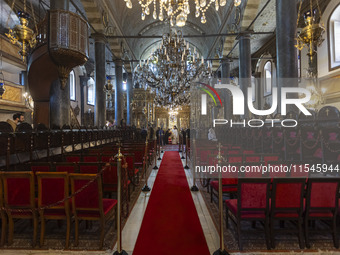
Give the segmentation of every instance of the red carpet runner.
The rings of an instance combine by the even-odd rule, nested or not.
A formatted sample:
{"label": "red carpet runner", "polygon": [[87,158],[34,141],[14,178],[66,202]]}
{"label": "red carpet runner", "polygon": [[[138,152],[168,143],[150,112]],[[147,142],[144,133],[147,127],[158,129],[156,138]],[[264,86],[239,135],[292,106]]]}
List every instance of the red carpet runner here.
{"label": "red carpet runner", "polygon": [[188,185],[182,164],[178,152],[166,151],[157,176],[152,191],[137,240],[134,250],[133,255],[209,255],[209,251],[196,210]]}

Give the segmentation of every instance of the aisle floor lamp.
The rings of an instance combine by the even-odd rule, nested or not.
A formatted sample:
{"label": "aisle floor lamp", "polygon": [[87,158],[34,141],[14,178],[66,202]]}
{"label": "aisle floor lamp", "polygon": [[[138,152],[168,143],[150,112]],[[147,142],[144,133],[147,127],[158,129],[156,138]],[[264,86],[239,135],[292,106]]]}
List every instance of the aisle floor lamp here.
{"label": "aisle floor lamp", "polygon": [[[220,248],[212,254],[215,255],[229,255],[229,253],[225,250],[224,239],[223,217],[223,200],[222,177],[222,173],[223,172],[219,171],[219,209],[220,237]],[[222,147],[220,142],[218,145],[218,157],[217,155],[218,164],[221,165],[222,161],[226,161],[221,154],[221,149]]]}

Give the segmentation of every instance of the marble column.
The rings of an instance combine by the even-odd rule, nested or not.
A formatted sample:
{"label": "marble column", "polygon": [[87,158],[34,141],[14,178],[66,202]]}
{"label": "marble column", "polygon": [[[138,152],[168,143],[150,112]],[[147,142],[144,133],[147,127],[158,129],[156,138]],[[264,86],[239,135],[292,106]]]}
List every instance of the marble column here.
{"label": "marble column", "polygon": [[[296,28],[297,13],[296,0],[276,0],[276,37],[277,59],[277,78],[298,78],[297,55],[297,50],[295,46]],[[282,83],[279,83],[280,86]]]}
{"label": "marble column", "polygon": [[116,60],[115,63],[115,76],[116,80],[115,87],[115,122],[117,126],[120,126],[121,125],[121,121],[123,117],[123,105],[124,101],[123,94],[123,90],[122,86],[123,80],[123,70],[122,66],[123,64],[122,60]]}
{"label": "marble column", "polygon": [[65,124],[66,126],[70,125],[70,92],[69,81],[66,82],[66,85],[64,89],[61,89],[60,79],[59,81],[59,79],[52,82],[50,90],[50,126],[52,129],[57,128],[55,129],[62,128]]}
{"label": "marble column", "polygon": [[[282,101],[281,100],[281,87],[298,87],[298,69],[297,50],[295,46],[296,29],[297,11],[297,4],[295,0],[276,0],[276,41],[277,61],[276,68],[277,72],[278,102]],[[280,105],[278,103],[278,112],[281,112]],[[287,112],[293,109],[288,107]],[[291,95],[290,98],[294,98]]]}
{"label": "marble column", "polygon": [[53,10],[60,9],[65,10],[69,10],[69,0],[51,0],[50,3],[50,9]]}
{"label": "marble column", "polygon": [[126,124],[128,125],[132,125],[132,116],[133,112],[132,112],[133,94],[133,83],[132,74],[130,73],[128,73],[127,82],[127,117]]}
{"label": "marble column", "polygon": [[226,79],[226,80],[229,84],[230,74],[230,63],[231,63],[229,59],[223,59],[221,64],[221,77],[222,79]]}
{"label": "marble column", "polygon": [[[230,119],[232,116],[232,98],[230,92],[227,90],[223,90],[223,99],[224,111],[224,118],[226,119]],[[221,65],[221,71],[222,84],[229,84],[230,82],[230,63],[231,63],[229,59],[223,59]]]}
{"label": "marble column", "polygon": [[95,111],[94,115],[95,121],[95,126],[99,127],[103,127],[106,123],[106,94],[104,91],[104,86],[106,82],[106,71],[105,66],[106,58],[105,54],[106,46],[105,48],[106,41],[106,37],[102,34],[95,34],[91,36],[95,38],[95,90],[96,94],[95,99]]}
{"label": "marble column", "polygon": [[239,37],[239,83],[240,87],[243,92],[244,96],[244,107],[245,113],[244,111],[245,115],[240,117],[246,119],[250,116],[249,115],[247,104],[247,90],[251,85],[252,68],[251,67],[251,52],[250,39],[250,35],[248,34],[244,34]]}

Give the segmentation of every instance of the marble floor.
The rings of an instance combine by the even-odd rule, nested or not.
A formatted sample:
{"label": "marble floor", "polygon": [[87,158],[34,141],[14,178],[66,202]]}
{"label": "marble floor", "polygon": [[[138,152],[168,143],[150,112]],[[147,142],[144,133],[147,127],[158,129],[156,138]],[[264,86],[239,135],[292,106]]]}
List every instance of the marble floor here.
{"label": "marble floor", "polygon": [[[148,194],[141,193],[129,217],[129,218],[122,231],[122,248],[130,255],[132,255],[142,221],[152,190]],[[207,242],[211,254],[219,248],[219,235],[200,192],[192,192],[192,197],[196,207],[198,214]],[[116,249],[116,245],[113,250],[101,251],[73,251],[51,250],[0,250],[0,255],[41,255],[45,254],[62,255],[71,255],[75,254],[84,255],[105,255],[112,254]],[[297,252],[277,252],[237,252],[231,254],[247,254],[251,255],[274,254],[306,254],[311,255],[315,254],[326,255],[340,255],[340,252],[335,251]],[[148,181],[148,185],[152,188],[158,172],[157,170],[153,170]],[[189,186],[190,188],[193,183],[193,178],[191,170],[185,170]],[[158,168],[160,165],[161,161],[157,161]],[[182,160],[184,166],[186,160]]]}

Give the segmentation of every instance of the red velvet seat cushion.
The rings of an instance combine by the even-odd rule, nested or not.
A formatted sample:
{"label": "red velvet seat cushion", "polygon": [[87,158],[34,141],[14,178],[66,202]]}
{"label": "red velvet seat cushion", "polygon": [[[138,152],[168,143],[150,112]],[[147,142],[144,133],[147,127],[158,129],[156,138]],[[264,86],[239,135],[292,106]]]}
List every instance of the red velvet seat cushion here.
{"label": "red velvet seat cushion", "polygon": [[[237,192],[237,187],[235,183],[235,187],[226,186],[222,186],[222,190],[223,194],[225,192]],[[211,181],[210,184],[213,189],[217,191],[218,191],[219,185],[218,181]]]}
{"label": "red velvet seat cushion", "polygon": [[[241,217],[242,219],[251,218],[255,218],[264,219],[266,216],[264,211],[245,211],[241,213]],[[226,205],[230,211],[231,211],[233,215],[237,216],[237,199],[230,199],[232,200],[227,200],[225,201]]]}

